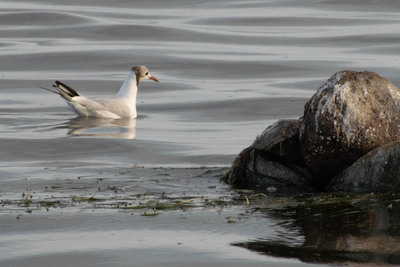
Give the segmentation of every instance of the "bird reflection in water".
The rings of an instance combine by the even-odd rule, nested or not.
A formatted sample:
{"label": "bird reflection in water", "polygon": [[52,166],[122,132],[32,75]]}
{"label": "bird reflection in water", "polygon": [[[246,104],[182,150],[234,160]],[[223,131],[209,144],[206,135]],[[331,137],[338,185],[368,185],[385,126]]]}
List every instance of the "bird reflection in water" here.
{"label": "bird reflection in water", "polygon": [[136,134],[136,119],[130,119],[126,118],[120,119],[94,118],[90,117],[78,117],[68,121],[62,126],[57,128],[63,128],[68,129],[68,135],[76,136],[97,137],[113,138],[128,139],[134,139]]}

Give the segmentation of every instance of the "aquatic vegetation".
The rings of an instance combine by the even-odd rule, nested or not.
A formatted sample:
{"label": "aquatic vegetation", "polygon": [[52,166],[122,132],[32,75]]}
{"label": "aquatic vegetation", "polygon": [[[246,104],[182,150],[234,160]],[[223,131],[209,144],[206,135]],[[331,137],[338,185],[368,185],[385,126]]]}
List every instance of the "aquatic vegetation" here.
{"label": "aquatic vegetation", "polygon": [[101,201],[103,200],[95,197],[97,195],[95,195],[88,197],[79,197],[75,195],[72,197],[72,201],[75,202],[88,202]]}
{"label": "aquatic vegetation", "polygon": [[29,193],[30,194],[25,195],[25,193],[22,194],[23,198],[23,204],[28,205],[31,203],[31,200],[33,196]]}
{"label": "aquatic vegetation", "polygon": [[[44,190],[36,190],[35,192],[29,189],[29,193],[23,193],[22,198],[11,195],[1,200],[3,211],[10,210],[31,214],[39,212],[46,212],[68,208],[87,210],[122,212],[126,211],[136,215],[153,216],[170,212],[184,212],[188,210],[194,210],[201,211],[207,209],[214,209],[221,214],[223,207],[230,205],[233,200],[224,190],[222,194],[212,193],[219,188],[215,185],[207,185],[209,186],[205,193],[210,192],[211,194],[199,194],[196,190],[188,191],[185,187],[172,192],[168,192],[164,191],[162,185],[154,190],[149,190],[147,186],[141,190],[142,182],[138,181],[132,183],[131,173],[122,170],[119,175],[126,177],[126,180],[114,180],[109,178],[105,178],[103,172],[100,177],[92,177],[79,175],[77,179],[71,179],[70,177],[64,182],[57,181],[56,183],[43,186]],[[218,185],[217,177],[221,174],[221,169],[198,168],[191,170],[190,178],[195,177],[199,180],[204,179],[204,177],[212,177]],[[170,172],[174,169],[162,168],[155,168],[156,175],[152,175],[150,182],[154,184],[162,183],[167,179],[176,179]],[[189,186],[191,186],[190,181],[181,180]],[[18,218],[22,218],[19,214]]]}
{"label": "aquatic vegetation", "polygon": [[[1,200],[2,212],[15,213],[15,218],[20,220],[45,213],[53,213],[71,210],[106,213],[115,216],[128,216],[147,217],[151,222],[177,215],[183,218],[192,215],[213,214],[227,227],[246,227],[246,221],[257,219],[275,223],[281,231],[276,237],[266,236],[261,231],[255,239],[234,242],[232,245],[274,256],[296,258],[306,262],[325,262],[389,263],[400,264],[400,251],[396,244],[400,243],[400,194],[305,193],[282,192],[278,190],[261,191],[233,189],[223,183],[218,183],[218,177],[224,170],[220,169],[206,170],[197,170],[199,175],[191,175],[187,180],[181,177],[174,182],[175,176],[172,170],[163,168],[154,170],[145,187],[140,180],[132,181],[131,173],[125,171],[122,175],[127,178],[118,180],[113,178],[86,177],[63,183],[58,183],[43,186],[44,190],[30,189],[25,194],[17,193],[8,195]],[[201,187],[190,190],[197,183],[203,183]],[[177,188],[164,187],[164,183],[169,183]],[[62,184],[62,188],[57,188],[57,184]],[[101,177],[107,176],[102,172]]]}
{"label": "aquatic vegetation", "polygon": [[[215,208],[217,206],[223,205],[227,202],[219,199],[213,200],[209,198],[203,197],[188,198],[183,200],[181,199],[175,199],[161,200],[163,201],[157,200],[150,200],[145,203],[142,203],[138,205],[129,205],[117,207],[120,209],[127,210],[153,209],[155,213],[155,211],[165,211],[180,210],[184,211],[188,209],[201,208],[211,207]],[[151,216],[147,212],[145,216]]]}

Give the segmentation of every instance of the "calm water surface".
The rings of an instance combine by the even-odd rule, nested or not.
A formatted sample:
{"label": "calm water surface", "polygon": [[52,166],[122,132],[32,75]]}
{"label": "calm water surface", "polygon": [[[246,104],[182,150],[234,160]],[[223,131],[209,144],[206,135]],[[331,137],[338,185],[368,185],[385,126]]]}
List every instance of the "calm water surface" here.
{"label": "calm water surface", "polygon": [[[373,70],[400,86],[399,67],[400,2],[392,1],[267,0],[263,1],[91,1],[30,1],[21,1],[1,1],[0,6],[0,198],[0,266],[7,266],[112,266],[305,266],[310,264],[400,264],[399,235],[396,212],[397,197],[357,196],[346,206],[335,205],[341,201],[330,196],[306,200],[314,204],[310,209],[291,202],[286,198],[251,192],[233,191],[218,180],[236,155],[270,124],[281,118],[297,118],[302,115],[304,103],[329,76],[342,69]],[[138,92],[138,120],[98,120],[77,118],[60,97],[38,88],[50,86],[54,80],[61,80],[85,95],[94,97],[115,95],[131,66],[141,64],[147,66],[161,83],[143,82]],[[344,213],[324,213],[332,203]],[[343,227],[326,222],[337,220]]]}

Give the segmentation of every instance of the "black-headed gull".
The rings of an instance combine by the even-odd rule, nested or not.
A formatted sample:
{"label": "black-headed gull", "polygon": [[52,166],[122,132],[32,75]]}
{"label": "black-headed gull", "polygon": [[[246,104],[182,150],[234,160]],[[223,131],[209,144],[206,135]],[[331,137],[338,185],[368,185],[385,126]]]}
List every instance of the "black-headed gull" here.
{"label": "black-headed gull", "polygon": [[49,90],[58,94],[65,99],[75,112],[80,116],[115,119],[124,118],[128,118],[133,119],[137,117],[136,102],[138,87],[141,80],[149,79],[158,82],[158,79],[151,75],[148,69],[144,66],[134,66],[129,73],[116,96],[111,98],[104,98],[90,99],[81,95],[74,89],[59,81],[55,81],[55,85],[52,86],[57,89],[57,91]]}

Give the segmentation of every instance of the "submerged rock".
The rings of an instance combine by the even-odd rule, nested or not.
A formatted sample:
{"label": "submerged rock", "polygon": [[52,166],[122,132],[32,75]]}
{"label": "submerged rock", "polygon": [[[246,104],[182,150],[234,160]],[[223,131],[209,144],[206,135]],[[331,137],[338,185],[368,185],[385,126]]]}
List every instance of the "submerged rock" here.
{"label": "submerged rock", "polygon": [[396,141],[380,147],[368,153],[359,159],[353,164],[333,179],[330,189],[336,191],[347,191],[370,192],[377,192],[400,191],[400,141]]}
{"label": "submerged rock", "polygon": [[280,120],[266,129],[262,134],[258,136],[251,146],[243,150],[236,158],[232,166],[224,180],[238,188],[257,189],[264,189],[268,187],[289,187],[293,186],[298,187],[310,187],[312,176],[305,166],[304,162],[300,153],[299,144],[299,128],[301,121],[297,120]]}
{"label": "submerged rock", "polygon": [[333,75],[316,93],[305,105],[304,120],[300,129],[300,146],[303,157],[307,166],[324,184],[328,184],[333,176],[338,172],[349,166],[366,153],[380,146],[400,138],[400,91],[388,80],[373,72],[342,71]]}

